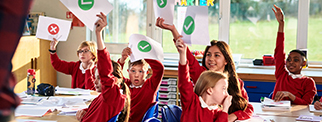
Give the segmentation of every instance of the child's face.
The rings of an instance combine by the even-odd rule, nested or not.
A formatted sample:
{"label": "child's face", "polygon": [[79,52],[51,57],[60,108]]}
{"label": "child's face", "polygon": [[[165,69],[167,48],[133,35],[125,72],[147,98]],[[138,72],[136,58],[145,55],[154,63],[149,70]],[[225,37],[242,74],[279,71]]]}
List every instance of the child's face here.
{"label": "child's face", "polygon": [[288,56],[287,60],[286,61],[286,66],[289,71],[294,74],[300,74],[303,66],[305,66],[305,63],[307,62],[303,61],[303,58],[299,53],[295,52],[291,52]]}
{"label": "child's face", "polygon": [[128,70],[131,83],[136,86],[138,86],[142,85],[145,81],[145,79],[147,75],[147,69],[144,69],[143,64],[139,64],[137,65],[131,66],[129,70]]}
{"label": "child's face", "polygon": [[224,56],[220,50],[217,46],[212,46],[212,48],[211,46],[206,54],[205,63],[205,64],[208,69],[214,71],[218,71],[223,72],[226,64],[227,64],[227,63]]}
{"label": "child's face", "polygon": [[85,47],[84,47],[79,50],[78,51],[78,56],[80,61],[83,62],[87,62],[93,59],[94,58],[93,55],[90,50],[88,46],[87,46]]}
{"label": "child's face", "polygon": [[94,83],[95,88],[97,92],[101,92],[102,90],[101,85],[101,81],[99,75],[97,74],[99,73],[95,74],[95,78],[96,76]]}
{"label": "child's face", "polygon": [[225,79],[220,79],[213,88],[211,88],[213,92],[211,95],[211,96],[213,103],[217,104],[218,105],[222,105],[224,100],[228,95],[227,88],[228,90],[228,81]]}

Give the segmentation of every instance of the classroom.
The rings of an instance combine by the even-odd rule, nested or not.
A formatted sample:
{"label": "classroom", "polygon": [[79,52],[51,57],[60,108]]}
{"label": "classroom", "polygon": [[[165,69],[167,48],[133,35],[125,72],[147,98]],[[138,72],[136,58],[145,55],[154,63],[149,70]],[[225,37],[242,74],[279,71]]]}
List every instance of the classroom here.
{"label": "classroom", "polygon": [[[13,122],[38,121],[59,122],[72,121],[107,121],[112,122],[121,121],[138,122],[217,121],[256,122],[263,121],[282,122],[305,121],[322,121],[322,58],[320,38],[322,37],[322,0],[317,0],[28,0],[20,3],[30,5],[23,25],[23,32],[16,47],[12,51],[12,56],[6,67],[10,66],[10,71],[13,75],[6,75],[0,85],[15,81],[14,86],[4,85],[21,98],[21,103],[14,97],[11,109],[17,107],[16,111],[9,110],[10,115],[3,115],[0,104],[0,119],[4,121],[9,120]],[[38,84],[49,84],[55,95],[41,95],[37,89]],[[35,80],[32,93],[29,93],[31,80]],[[1,95],[5,92],[0,89],[0,98],[11,101]],[[0,14],[0,21],[6,12],[4,8]],[[0,50],[0,54],[6,52],[4,44]],[[35,106],[43,106],[38,109],[31,110]],[[4,32],[0,31],[0,36],[6,36]],[[104,111],[103,107],[113,109]],[[24,113],[28,109],[30,113]],[[224,91],[218,93],[219,89]]]}

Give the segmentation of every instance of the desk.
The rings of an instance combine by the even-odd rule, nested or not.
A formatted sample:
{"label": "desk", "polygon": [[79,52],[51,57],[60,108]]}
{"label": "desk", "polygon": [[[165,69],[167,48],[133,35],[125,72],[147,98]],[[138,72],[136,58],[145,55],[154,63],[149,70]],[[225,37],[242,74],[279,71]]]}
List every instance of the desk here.
{"label": "desk", "polygon": [[270,121],[268,120],[273,120],[276,122],[287,122],[294,121],[301,115],[318,116],[320,116],[322,113],[311,113],[309,110],[309,109],[308,105],[292,105],[291,111],[262,111],[261,107],[261,103],[255,102],[250,102],[250,104],[252,104],[254,108],[254,115],[257,115],[264,119]]}
{"label": "desk", "polygon": [[[56,110],[55,112],[49,113],[48,113],[42,117],[17,117],[14,119],[21,119],[36,120],[47,120],[61,122],[79,122],[76,118],[76,116],[71,116],[57,115],[58,113]],[[16,122],[16,120],[11,120],[13,121],[9,121],[12,122]]]}

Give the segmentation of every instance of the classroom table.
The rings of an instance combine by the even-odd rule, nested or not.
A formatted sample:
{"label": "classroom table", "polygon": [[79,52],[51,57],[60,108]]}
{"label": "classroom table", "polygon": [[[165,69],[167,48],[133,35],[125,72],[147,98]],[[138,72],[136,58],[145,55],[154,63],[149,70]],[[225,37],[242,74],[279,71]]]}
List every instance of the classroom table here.
{"label": "classroom table", "polygon": [[[51,121],[64,122],[79,122],[76,118],[76,116],[70,116],[60,115],[56,115],[60,112],[55,111],[55,112],[45,114],[43,117],[17,117],[14,119],[21,119],[36,120],[47,120]],[[16,120],[11,120],[13,121],[9,121],[12,122],[16,122]]]}
{"label": "classroom table", "polygon": [[250,104],[252,104],[254,108],[254,116],[258,116],[262,118],[268,122],[272,121],[277,122],[292,122],[296,121],[296,117],[297,118],[301,115],[318,116],[322,115],[322,113],[318,113],[310,112],[309,110],[309,106],[307,105],[292,105],[291,111],[263,111],[261,107],[261,103],[257,102],[250,102]]}

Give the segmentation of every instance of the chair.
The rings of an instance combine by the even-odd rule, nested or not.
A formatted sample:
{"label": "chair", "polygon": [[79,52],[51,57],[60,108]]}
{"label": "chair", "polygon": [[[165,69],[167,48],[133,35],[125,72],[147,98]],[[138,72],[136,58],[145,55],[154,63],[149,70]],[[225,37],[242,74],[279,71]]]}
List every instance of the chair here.
{"label": "chair", "polygon": [[162,117],[162,121],[165,122],[180,122],[180,121],[182,110],[181,108],[175,105],[166,105],[161,108]]}
{"label": "chair", "polygon": [[158,114],[158,109],[157,105],[158,107],[158,102],[155,103],[155,104],[148,109],[143,117],[142,122],[146,122],[144,121],[146,120],[153,117],[157,118]]}
{"label": "chair", "polygon": [[116,122],[118,117],[119,116],[121,112],[115,116],[108,121],[109,122]]}
{"label": "chair", "polygon": [[153,117],[151,118],[150,118],[144,121],[145,122],[161,122],[161,121],[154,117]]}

